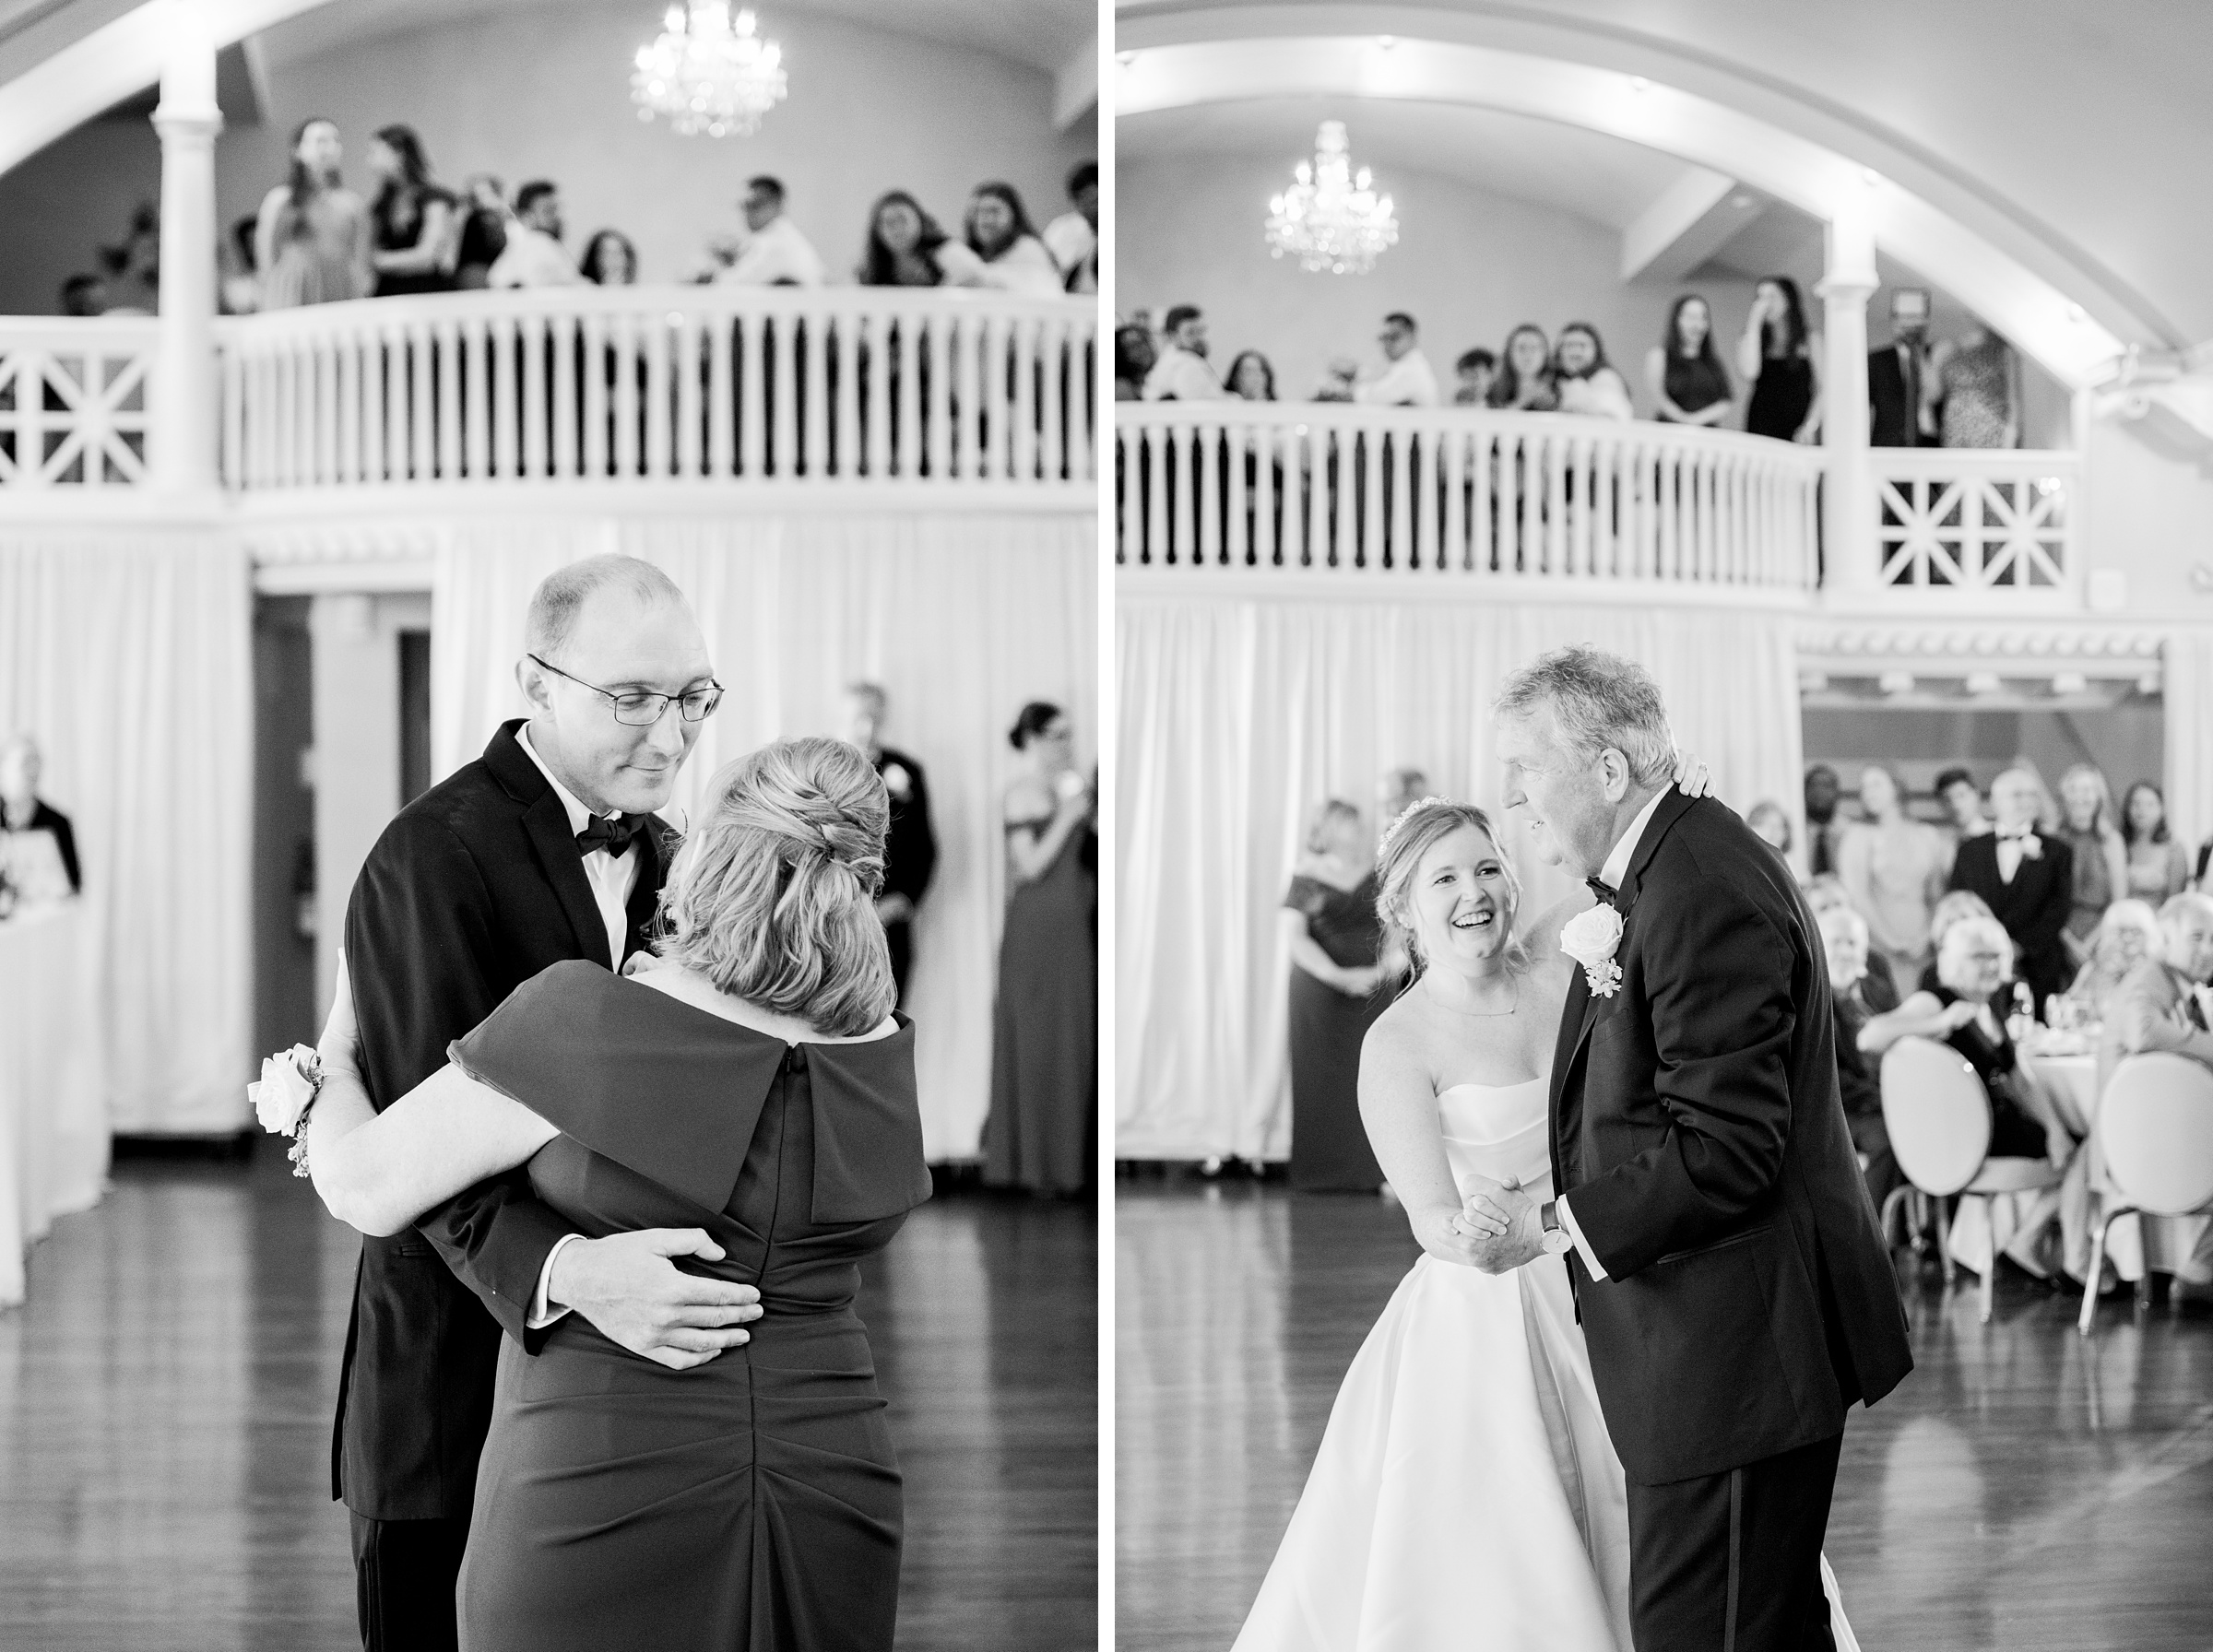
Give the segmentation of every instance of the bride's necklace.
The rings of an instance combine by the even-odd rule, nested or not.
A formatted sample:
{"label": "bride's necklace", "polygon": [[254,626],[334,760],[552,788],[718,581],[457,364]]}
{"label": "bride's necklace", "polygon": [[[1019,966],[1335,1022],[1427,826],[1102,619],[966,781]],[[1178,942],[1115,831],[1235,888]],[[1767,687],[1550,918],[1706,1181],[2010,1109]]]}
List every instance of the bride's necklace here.
{"label": "bride's necklace", "polygon": [[1518,976],[1512,979],[1513,992],[1509,1005],[1504,1010],[1489,1011],[1462,1009],[1447,1002],[1433,989],[1425,985],[1425,995],[1433,1005],[1450,1014],[1466,1019],[1497,1019],[1512,1015],[1518,1007],[1520,980]]}

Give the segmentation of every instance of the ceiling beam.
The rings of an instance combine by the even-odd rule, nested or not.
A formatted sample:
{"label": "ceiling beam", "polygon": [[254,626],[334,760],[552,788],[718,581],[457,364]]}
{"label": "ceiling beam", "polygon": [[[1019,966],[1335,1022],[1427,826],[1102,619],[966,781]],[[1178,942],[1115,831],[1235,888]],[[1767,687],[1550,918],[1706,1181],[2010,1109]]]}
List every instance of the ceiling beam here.
{"label": "ceiling beam", "polygon": [[1626,284],[1641,278],[1663,282],[1679,281],[1716,254],[1765,208],[1766,201],[1728,176],[1697,166],[1688,168],[1653,200],[1622,232],[1621,277]]}
{"label": "ceiling beam", "polygon": [[1054,123],[1056,129],[1064,131],[1095,108],[1098,100],[1098,43],[1095,30],[1081,47],[1054,75]]}

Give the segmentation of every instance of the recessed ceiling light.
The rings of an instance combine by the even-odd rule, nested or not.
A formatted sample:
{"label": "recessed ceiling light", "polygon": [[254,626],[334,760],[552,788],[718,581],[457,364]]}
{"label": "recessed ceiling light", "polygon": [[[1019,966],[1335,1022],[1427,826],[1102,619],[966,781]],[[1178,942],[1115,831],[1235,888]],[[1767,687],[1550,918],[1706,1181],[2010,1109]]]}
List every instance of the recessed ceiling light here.
{"label": "recessed ceiling light", "polygon": [[1389,35],[1379,35],[1377,40],[1377,43],[1381,50],[1390,51],[1398,43],[1395,37]]}
{"label": "recessed ceiling light", "polygon": [[1870,167],[1861,169],[1864,182],[1871,185],[1878,185],[1883,182],[1880,172]]}
{"label": "recessed ceiling light", "polygon": [[1639,76],[1632,76],[1628,82],[1633,92],[1642,93],[1649,88],[1651,83],[1646,77]]}
{"label": "recessed ceiling light", "polygon": [[2087,311],[2079,302],[2070,302],[2066,307],[2066,316],[2072,322],[2080,323],[2087,319]]}
{"label": "recessed ceiling light", "polygon": [[1740,209],[1749,208],[1755,204],[1754,197],[1747,194],[1738,193],[1732,196],[1731,205],[1734,207]]}

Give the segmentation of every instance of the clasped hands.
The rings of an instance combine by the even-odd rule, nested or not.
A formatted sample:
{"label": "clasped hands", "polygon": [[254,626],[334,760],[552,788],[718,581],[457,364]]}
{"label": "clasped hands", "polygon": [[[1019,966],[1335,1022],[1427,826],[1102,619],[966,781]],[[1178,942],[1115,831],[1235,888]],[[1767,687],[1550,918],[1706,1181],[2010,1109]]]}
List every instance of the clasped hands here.
{"label": "clasped hands", "polygon": [[1416,1225],[1426,1252],[1439,1260],[1474,1268],[1491,1274],[1507,1273],[1543,1255],[1541,1205],[1523,1189],[1518,1180],[1504,1182],[1474,1175],[1472,1188],[1459,1208],[1445,1207],[1430,1213]]}

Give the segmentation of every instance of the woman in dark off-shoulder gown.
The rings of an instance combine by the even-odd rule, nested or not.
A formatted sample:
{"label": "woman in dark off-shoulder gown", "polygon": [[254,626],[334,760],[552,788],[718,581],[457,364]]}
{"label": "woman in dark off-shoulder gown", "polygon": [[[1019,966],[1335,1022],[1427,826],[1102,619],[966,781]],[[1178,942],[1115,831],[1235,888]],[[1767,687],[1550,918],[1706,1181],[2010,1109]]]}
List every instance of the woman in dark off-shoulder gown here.
{"label": "woman in dark off-shoulder gown", "polygon": [[[554,1652],[637,1646],[751,1652],[887,1652],[893,1644],[902,1533],[900,1475],[855,1297],[860,1259],[882,1248],[929,1190],[914,1086],[912,1024],[893,1014],[888,954],[872,907],[889,809],[881,780],[858,750],[829,740],[780,741],[718,773],[664,895],[663,965],[630,980],[580,961],[552,965],[451,1049],[452,1064],[377,1117],[335,1077],[311,1114],[307,1139],[317,1187],[337,1214],[369,1232],[387,1232],[480,1177],[525,1162],[534,1191],[589,1237],[647,1228],[700,1229],[707,1238],[685,1270],[757,1287],[763,1309],[747,1343],[682,1370],[631,1354],[574,1314],[554,1323],[537,1356],[504,1342],[458,1597],[467,1652]],[[345,1061],[343,1009],[325,1039],[325,1062]]]}

